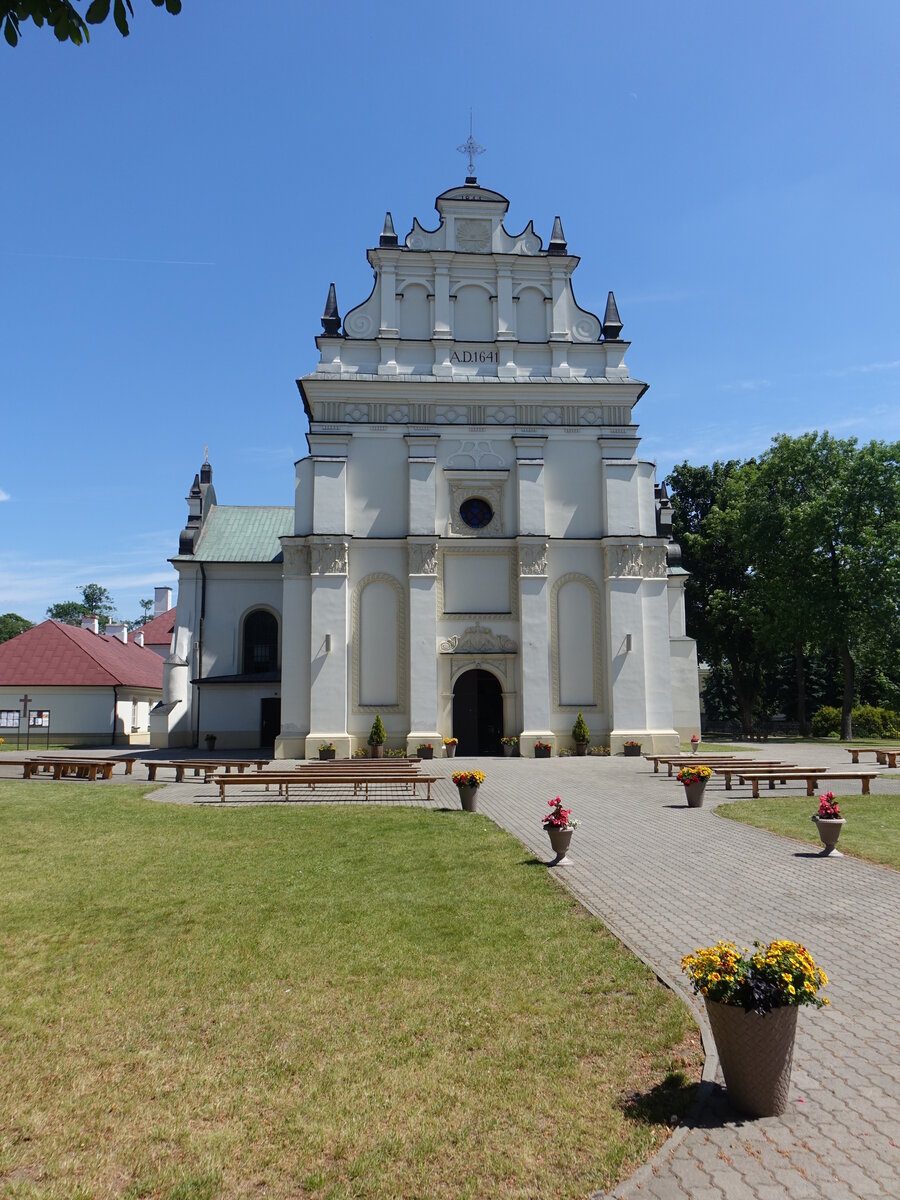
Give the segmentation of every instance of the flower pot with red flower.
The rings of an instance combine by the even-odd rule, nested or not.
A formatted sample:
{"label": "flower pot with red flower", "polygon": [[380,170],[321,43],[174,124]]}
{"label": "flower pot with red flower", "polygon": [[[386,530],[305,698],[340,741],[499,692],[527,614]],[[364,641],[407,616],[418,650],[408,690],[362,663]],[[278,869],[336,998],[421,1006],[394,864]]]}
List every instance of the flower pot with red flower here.
{"label": "flower pot with red flower", "polygon": [[730,1102],[750,1118],[780,1115],[787,1109],[798,1008],[802,1005],[821,1007],[830,1003],[816,994],[828,981],[826,974],[815,963],[809,951],[797,942],[778,940],[764,946],[757,941],[752,952],[725,941],[695,951],[682,959],[682,970],[687,974],[696,993],[704,998]]}
{"label": "flower pot with red flower", "polygon": [[536,741],[534,745],[534,757],[537,759],[550,758],[551,754],[551,748],[550,744],[540,741]]}
{"label": "flower pot with red flower", "polygon": [[419,758],[425,760],[432,760],[434,755],[433,744],[429,743],[426,743],[417,745],[416,753]]}
{"label": "flower pot with red flower", "polygon": [[552,811],[542,819],[542,824],[549,836],[555,858],[550,866],[569,865],[567,854],[574,830],[577,826],[578,822],[571,817],[571,809],[564,809],[562,799],[558,796],[547,802]]}
{"label": "flower pot with red flower", "polygon": [[642,745],[639,741],[628,739],[623,744],[623,756],[630,757],[639,757],[641,752]]}
{"label": "flower pot with red flower", "polygon": [[318,753],[320,761],[334,760],[336,755],[336,749],[333,742],[327,743],[320,743],[318,747]]}
{"label": "flower pot with red flower", "polygon": [[678,773],[678,781],[684,785],[687,804],[689,808],[698,808],[702,806],[706,784],[712,775],[712,769],[704,764],[695,766],[683,766]]}
{"label": "flower pot with red flower", "polygon": [[690,740],[692,753],[697,753],[699,748],[700,743],[700,739],[698,735],[693,734]]}
{"label": "flower pot with red flower", "polygon": [[447,758],[453,758],[455,755],[458,743],[458,739],[454,737],[442,739],[445,752]]}
{"label": "flower pot with red flower", "polygon": [[811,817],[816,826],[824,848],[822,852],[823,856],[842,857],[842,853],[835,848],[845,820],[841,815],[833,793],[829,791],[820,795],[818,812]]}
{"label": "flower pot with red flower", "polygon": [[484,772],[476,770],[454,772],[452,776],[452,782],[457,786],[462,809],[468,812],[477,812],[477,796],[479,788],[486,778]]}
{"label": "flower pot with red flower", "polygon": [[502,752],[505,757],[511,757],[514,753],[518,744],[518,738],[514,736],[507,737],[501,737],[501,744]]}

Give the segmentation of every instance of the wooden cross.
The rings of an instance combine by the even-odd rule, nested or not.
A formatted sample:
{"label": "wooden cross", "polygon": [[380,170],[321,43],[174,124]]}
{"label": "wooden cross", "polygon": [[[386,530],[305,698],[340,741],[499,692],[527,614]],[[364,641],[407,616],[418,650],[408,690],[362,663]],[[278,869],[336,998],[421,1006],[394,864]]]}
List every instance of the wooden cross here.
{"label": "wooden cross", "polygon": [[21,699],[20,697],[20,701],[24,706],[24,715],[27,716],[28,708],[29,703],[34,699],[26,693]]}

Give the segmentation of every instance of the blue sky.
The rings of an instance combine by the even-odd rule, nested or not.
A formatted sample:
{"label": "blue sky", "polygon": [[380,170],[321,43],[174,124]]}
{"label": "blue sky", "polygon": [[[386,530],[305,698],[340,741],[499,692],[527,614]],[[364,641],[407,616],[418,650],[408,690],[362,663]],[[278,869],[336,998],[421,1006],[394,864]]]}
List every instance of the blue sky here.
{"label": "blue sky", "polygon": [[375,243],[387,208],[402,238],[415,216],[433,227],[435,195],[463,180],[469,105],[474,107],[479,180],[511,198],[507,228],[518,231],[532,218],[545,241],[559,212],[571,252],[583,257],[575,279],[579,303],[601,313],[610,287],[617,295],[632,374],[652,384],[637,408],[643,456],[657,460],[661,476],[676,462],[752,456],[776,434],[827,428],[841,437],[900,439],[898,120],[900,109],[900,6],[893,0],[742,5],[646,0],[584,3],[324,4],[187,0],[177,19],[137,0],[131,36],[123,41],[110,22],[78,49],[28,27],[16,51],[0,44],[0,97],[4,113],[0,237],[0,606],[36,620],[87,581],[106,585],[124,619],[139,615],[138,599],[175,577],[168,564],[186,515],[185,496],[208,443],[220,503],[292,504],[294,460],[305,452],[305,422],[294,380],[313,368],[327,284],[335,280],[341,313],[366,297],[372,283],[364,248]]}

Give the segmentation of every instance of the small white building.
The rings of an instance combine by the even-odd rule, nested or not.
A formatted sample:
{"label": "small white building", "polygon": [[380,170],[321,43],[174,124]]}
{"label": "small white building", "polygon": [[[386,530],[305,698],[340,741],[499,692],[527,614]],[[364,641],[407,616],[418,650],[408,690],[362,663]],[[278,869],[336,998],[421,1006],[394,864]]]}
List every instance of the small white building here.
{"label": "small white building", "polygon": [[[162,699],[163,663],[159,656],[129,640],[127,625],[108,625],[106,635],[99,633],[98,617],[86,617],[81,629],[48,619],[0,645],[0,734],[5,741],[40,748],[49,734],[49,742],[73,745],[149,745],[150,711]],[[27,732],[27,724],[40,713],[49,715]]]}
{"label": "small white building", "polygon": [[684,626],[683,573],[668,535],[671,510],[652,463],[641,459],[633,409],[648,386],[629,375],[619,313],[611,291],[602,318],[578,305],[571,282],[579,259],[569,253],[559,217],[546,248],[531,223],[517,235],[504,229],[508,200],[471,178],[437,197],[438,227],[414,226],[401,244],[388,213],[378,245],[367,252],[375,276],[371,295],[340,320],[334,285],[329,290],[316,370],[297,381],[309,424],[309,455],[298,461],[291,507],[242,508],[218,506],[207,461],[190,489],[188,521],[173,563],[180,577],[173,653],[167,662],[164,703],[153,713],[153,744],[189,745],[214,732],[222,747],[274,743],[277,756],[315,755],[319,741],[332,741],[342,755],[365,743],[376,712],[381,714],[391,744],[414,751],[417,744],[456,735],[461,755],[497,753],[501,735],[517,735],[527,756],[537,740],[567,747],[577,712],[585,714],[595,744],[641,740],[646,750],[671,750],[699,729],[697,651]]}

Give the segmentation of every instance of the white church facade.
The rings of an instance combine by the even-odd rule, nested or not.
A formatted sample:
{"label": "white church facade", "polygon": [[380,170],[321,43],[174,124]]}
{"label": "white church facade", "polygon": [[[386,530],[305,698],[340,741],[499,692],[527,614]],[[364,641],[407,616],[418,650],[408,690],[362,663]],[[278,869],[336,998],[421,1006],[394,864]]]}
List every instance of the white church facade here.
{"label": "white church facade", "polygon": [[573,721],[582,711],[595,745],[640,740],[646,750],[671,750],[699,729],[697,651],[684,626],[684,575],[669,535],[671,510],[652,463],[641,459],[633,409],[648,386],[629,375],[620,318],[611,291],[603,319],[577,305],[571,280],[579,258],[569,254],[559,217],[546,248],[530,223],[519,235],[504,229],[508,200],[471,178],[437,197],[438,227],[414,226],[401,243],[388,213],[378,245],[367,252],[375,276],[372,294],[340,320],[334,286],[329,290],[316,370],[297,381],[309,424],[309,455],[297,462],[293,506],[242,508],[218,505],[208,462],[194,481],[175,565],[179,584],[173,651],[165,666],[164,701],[151,715],[154,745],[193,746],[213,732],[220,747],[274,744],[276,757],[315,757],[320,742],[333,742],[340,757],[365,744],[375,713],[381,714],[391,744],[408,750],[455,735],[460,755],[497,753],[501,736],[517,735],[522,755],[532,754],[535,741],[570,747]]}

